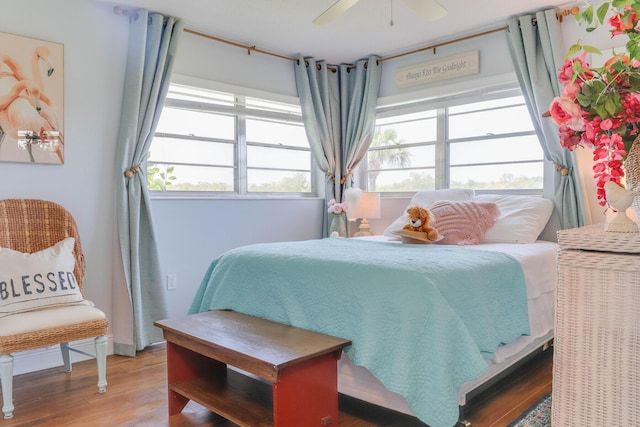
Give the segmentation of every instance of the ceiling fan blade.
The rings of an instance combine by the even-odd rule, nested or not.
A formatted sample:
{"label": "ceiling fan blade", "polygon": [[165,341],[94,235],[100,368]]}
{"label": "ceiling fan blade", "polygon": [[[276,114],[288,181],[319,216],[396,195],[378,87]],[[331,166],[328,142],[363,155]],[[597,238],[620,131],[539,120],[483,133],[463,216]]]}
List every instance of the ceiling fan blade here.
{"label": "ceiling fan blade", "polygon": [[329,23],[341,15],[358,2],[360,0],[338,0],[326,10],[321,14],[313,20],[313,23],[319,25],[327,24]]}
{"label": "ceiling fan blade", "polygon": [[418,14],[428,21],[433,21],[441,18],[447,15],[448,11],[443,7],[439,4],[437,0],[404,0],[405,3]]}

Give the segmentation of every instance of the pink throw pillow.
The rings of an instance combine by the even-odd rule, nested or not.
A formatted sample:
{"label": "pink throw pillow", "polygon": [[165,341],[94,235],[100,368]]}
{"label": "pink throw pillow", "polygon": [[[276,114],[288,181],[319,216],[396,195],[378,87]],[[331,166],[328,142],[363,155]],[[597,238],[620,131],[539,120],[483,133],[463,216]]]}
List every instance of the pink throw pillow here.
{"label": "pink throw pillow", "polygon": [[462,201],[436,201],[429,208],[435,218],[432,225],[444,238],[437,243],[451,245],[455,244],[460,245],[472,245],[479,244],[486,231],[495,223],[500,214],[499,208],[496,203],[488,202]]}

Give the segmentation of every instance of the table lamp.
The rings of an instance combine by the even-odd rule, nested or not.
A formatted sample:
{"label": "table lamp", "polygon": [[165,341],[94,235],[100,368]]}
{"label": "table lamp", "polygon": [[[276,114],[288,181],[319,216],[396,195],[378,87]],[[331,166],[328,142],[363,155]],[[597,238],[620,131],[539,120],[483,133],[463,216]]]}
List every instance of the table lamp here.
{"label": "table lamp", "polygon": [[362,191],[362,192],[356,204],[353,211],[349,213],[349,216],[353,218],[361,218],[361,222],[359,228],[359,230],[354,237],[367,236],[371,236],[370,227],[368,220],[370,218],[381,218],[380,193],[374,192],[368,192]]}

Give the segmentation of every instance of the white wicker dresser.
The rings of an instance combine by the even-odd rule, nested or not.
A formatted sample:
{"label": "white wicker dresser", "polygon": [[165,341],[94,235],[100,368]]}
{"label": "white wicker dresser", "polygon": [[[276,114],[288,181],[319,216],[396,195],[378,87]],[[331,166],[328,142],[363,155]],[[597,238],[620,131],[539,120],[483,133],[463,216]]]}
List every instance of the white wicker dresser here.
{"label": "white wicker dresser", "polygon": [[559,231],[558,273],[554,351],[552,410],[552,427],[640,426],[640,233],[621,233],[605,232],[601,225]]}

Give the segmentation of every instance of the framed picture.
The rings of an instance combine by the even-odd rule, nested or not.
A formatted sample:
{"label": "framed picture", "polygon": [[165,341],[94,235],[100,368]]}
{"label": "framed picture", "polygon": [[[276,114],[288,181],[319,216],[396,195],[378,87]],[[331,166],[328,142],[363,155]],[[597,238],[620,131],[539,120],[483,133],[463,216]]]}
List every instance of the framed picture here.
{"label": "framed picture", "polygon": [[0,162],[20,162],[46,164],[64,164],[63,98],[64,92],[63,45],[46,41],[0,32]]}

